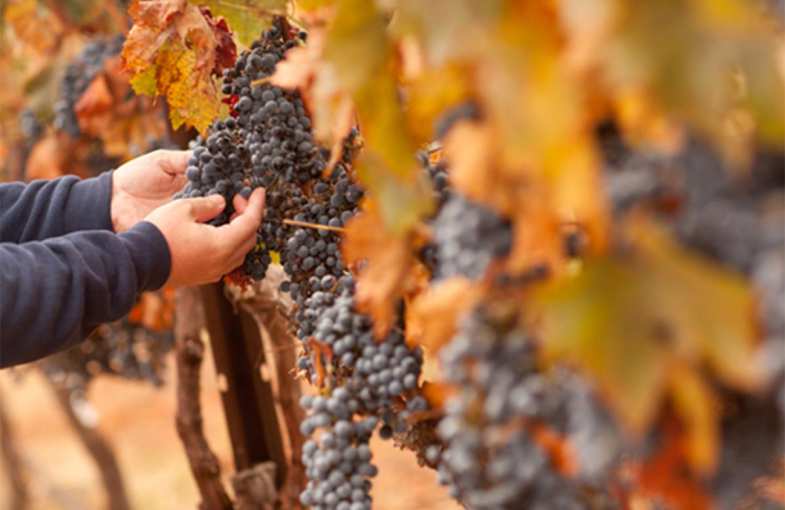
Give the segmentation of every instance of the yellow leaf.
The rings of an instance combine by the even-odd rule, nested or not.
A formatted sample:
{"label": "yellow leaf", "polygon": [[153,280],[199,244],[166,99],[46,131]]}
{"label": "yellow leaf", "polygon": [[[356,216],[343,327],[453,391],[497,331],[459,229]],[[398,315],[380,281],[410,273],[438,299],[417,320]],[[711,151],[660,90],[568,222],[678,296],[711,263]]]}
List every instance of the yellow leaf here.
{"label": "yellow leaf", "polygon": [[[742,278],[678,246],[648,220],[633,217],[628,226],[632,253],[589,259],[577,277],[566,277],[550,283],[535,294],[533,306],[542,320],[544,349],[548,357],[565,359],[582,367],[597,379],[601,390],[616,411],[634,431],[640,432],[650,423],[665,391],[674,391],[674,386],[686,381],[688,387],[679,389],[680,412],[696,429],[709,430],[708,418],[702,408],[710,398],[696,380],[703,366],[708,365],[719,379],[728,385],[747,390],[755,389],[763,379],[755,357],[756,327],[752,294]],[[711,464],[714,445],[696,444],[691,448],[694,462],[703,468]]]}
{"label": "yellow leaf", "polygon": [[686,456],[692,467],[697,473],[709,474],[716,464],[719,444],[718,412],[711,389],[693,369],[683,364],[674,364],[670,369],[670,388],[676,413],[680,416],[686,428]]}
{"label": "yellow leaf", "polygon": [[450,108],[461,103],[469,97],[469,73],[459,65],[454,64],[432,69],[420,74],[406,85],[407,101],[407,120],[409,129],[418,143],[426,143],[434,138],[434,124],[437,118]]}
{"label": "yellow leaf", "polygon": [[655,415],[667,373],[668,351],[665,341],[661,340],[656,305],[646,301],[646,290],[638,272],[628,261],[609,259],[597,259],[587,263],[583,271],[575,278],[553,283],[534,298],[536,305],[542,314],[544,351],[548,357],[568,360],[583,368],[597,379],[601,391],[613,408],[634,432],[642,432]]}
{"label": "yellow leaf", "polygon": [[749,285],[742,276],[721,267],[677,245],[662,229],[643,217],[632,217],[628,229],[631,237],[639,252],[641,271],[651,300],[669,321],[675,350],[695,363],[699,359],[705,360],[725,383],[744,390],[753,390],[762,383],[763,374],[755,353],[758,336],[758,329],[755,299]]}
{"label": "yellow leaf", "polygon": [[[315,31],[316,36],[312,50],[303,50],[293,55],[292,64],[296,61],[306,64],[309,71],[296,73],[292,66],[287,66],[275,80],[297,85],[310,80],[305,96],[314,112],[314,126],[318,139],[327,140],[332,147],[337,143],[335,126],[346,127],[354,109],[363,136],[364,150],[357,166],[359,179],[378,204],[378,212],[386,228],[401,237],[432,209],[432,196],[427,178],[423,175],[414,157],[416,146],[411,135],[406,128],[406,119],[401,105],[395,73],[393,49],[386,31],[387,17],[374,3],[361,0],[341,0],[337,3],[335,16],[323,40],[318,24]],[[324,59],[316,65],[315,60],[321,55]]]}

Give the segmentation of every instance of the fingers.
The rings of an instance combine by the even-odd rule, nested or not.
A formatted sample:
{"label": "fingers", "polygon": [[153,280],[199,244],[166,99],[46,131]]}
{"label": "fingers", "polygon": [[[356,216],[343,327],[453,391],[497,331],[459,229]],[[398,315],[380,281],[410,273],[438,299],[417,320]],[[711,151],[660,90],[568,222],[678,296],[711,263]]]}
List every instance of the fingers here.
{"label": "fingers", "polygon": [[264,190],[259,188],[253,192],[243,213],[237,216],[227,225],[219,227],[226,243],[236,249],[246,242],[255,234],[262,220],[265,200]]}
{"label": "fingers", "polygon": [[254,236],[248,240],[238,248],[232,251],[230,256],[222,262],[224,265],[222,273],[227,274],[239,267],[243,265],[246,255],[254,248],[256,241],[256,237]]}
{"label": "fingers", "polygon": [[248,205],[248,201],[239,193],[234,195],[233,201],[234,209],[238,215],[243,213]]}
{"label": "fingers", "polygon": [[223,196],[219,195],[210,195],[212,196],[184,199],[181,201],[185,203],[190,207],[190,214],[197,222],[205,222],[214,218],[224,210],[225,206],[225,200]]}

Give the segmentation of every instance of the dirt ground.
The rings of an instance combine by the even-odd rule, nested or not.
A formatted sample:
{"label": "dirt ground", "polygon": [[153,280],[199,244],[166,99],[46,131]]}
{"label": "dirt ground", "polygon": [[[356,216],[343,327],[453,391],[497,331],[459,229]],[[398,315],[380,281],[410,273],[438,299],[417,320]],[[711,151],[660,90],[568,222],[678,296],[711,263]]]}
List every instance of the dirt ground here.
{"label": "dirt ground", "polygon": [[[174,389],[172,385],[157,389],[148,385],[103,377],[93,384],[89,397],[98,415],[98,427],[109,439],[115,448],[135,510],[191,510],[196,508],[198,494],[174,428],[173,418],[175,408]],[[27,466],[33,499],[32,510],[88,510],[104,508],[104,498],[98,474],[58,408],[50,390],[37,371],[30,371],[19,380],[6,370],[0,373],[0,389],[17,434],[17,443]],[[373,444],[374,460],[381,469],[374,486],[374,508],[380,510],[455,510],[459,508],[436,482],[435,472],[417,465],[411,453],[397,450],[391,443],[376,439]],[[203,371],[203,406],[206,432],[226,474],[231,468],[231,455],[212,362],[207,359]],[[3,469],[0,473],[0,508],[8,508],[9,491],[6,473]],[[167,381],[174,381],[171,362]]]}

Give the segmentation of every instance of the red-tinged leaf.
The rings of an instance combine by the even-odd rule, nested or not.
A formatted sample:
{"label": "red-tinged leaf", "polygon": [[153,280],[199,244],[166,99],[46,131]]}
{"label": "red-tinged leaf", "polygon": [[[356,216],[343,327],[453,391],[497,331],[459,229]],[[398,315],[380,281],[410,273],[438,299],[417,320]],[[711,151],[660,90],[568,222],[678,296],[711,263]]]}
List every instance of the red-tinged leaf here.
{"label": "red-tinged leaf", "polygon": [[128,314],[128,318],[129,322],[141,325],[153,331],[163,331],[171,329],[173,323],[174,303],[174,292],[171,288],[158,292],[144,292],[137,303]]}
{"label": "red-tinged leaf", "polygon": [[708,510],[713,508],[711,499],[702,486],[689,469],[686,458],[688,448],[684,435],[676,424],[670,421],[662,432],[663,436],[659,443],[659,447],[650,458],[646,459],[638,469],[637,478],[639,486],[637,490],[644,496],[655,500],[659,499],[666,503],[672,510]]}
{"label": "red-tinged leaf", "polygon": [[[217,41],[216,50],[216,61],[214,74],[218,74],[219,70],[234,66],[237,56],[237,49],[232,37],[232,33],[225,19],[213,17],[211,11],[206,8],[202,8],[201,11],[210,25]],[[258,37],[260,30],[253,36]]]}
{"label": "red-tinged leaf", "polygon": [[332,359],[333,354],[330,346],[311,337],[307,342],[311,351],[311,361],[316,373],[316,380],[314,383],[316,387],[320,388],[323,386],[327,373],[327,369],[324,363],[329,363]]}
{"label": "red-tinged leaf", "polygon": [[193,125],[203,133],[212,120],[225,112],[216,80],[222,69],[232,64],[236,50],[225,22],[213,19],[208,10],[199,8],[182,0],[150,1],[136,0],[130,9],[134,24],[128,35],[123,50],[124,66],[132,76],[131,83],[137,94],[164,95],[169,103],[172,125],[176,128],[183,124]]}
{"label": "red-tinged leaf", "polygon": [[533,440],[547,453],[553,465],[560,474],[567,476],[574,476],[578,471],[577,454],[573,447],[567,439],[556,431],[549,427],[539,423],[532,423],[527,425],[527,429],[532,436]]}

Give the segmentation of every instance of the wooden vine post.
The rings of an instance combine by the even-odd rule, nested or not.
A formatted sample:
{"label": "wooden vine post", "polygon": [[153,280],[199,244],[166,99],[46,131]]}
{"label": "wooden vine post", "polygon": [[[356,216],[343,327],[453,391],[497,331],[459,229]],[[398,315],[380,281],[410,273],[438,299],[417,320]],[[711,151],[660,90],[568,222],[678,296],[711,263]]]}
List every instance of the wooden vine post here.
{"label": "wooden vine post", "polygon": [[275,464],[275,488],[280,489],[287,477],[287,459],[285,453],[283,435],[279,425],[271,382],[262,377],[261,370],[266,362],[260,329],[254,317],[240,307],[235,308],[225,295],[221,283],[201,287],[207,327],[220,388],[224,411],[233,451],[235,469],[239,475],[271,462]]}

